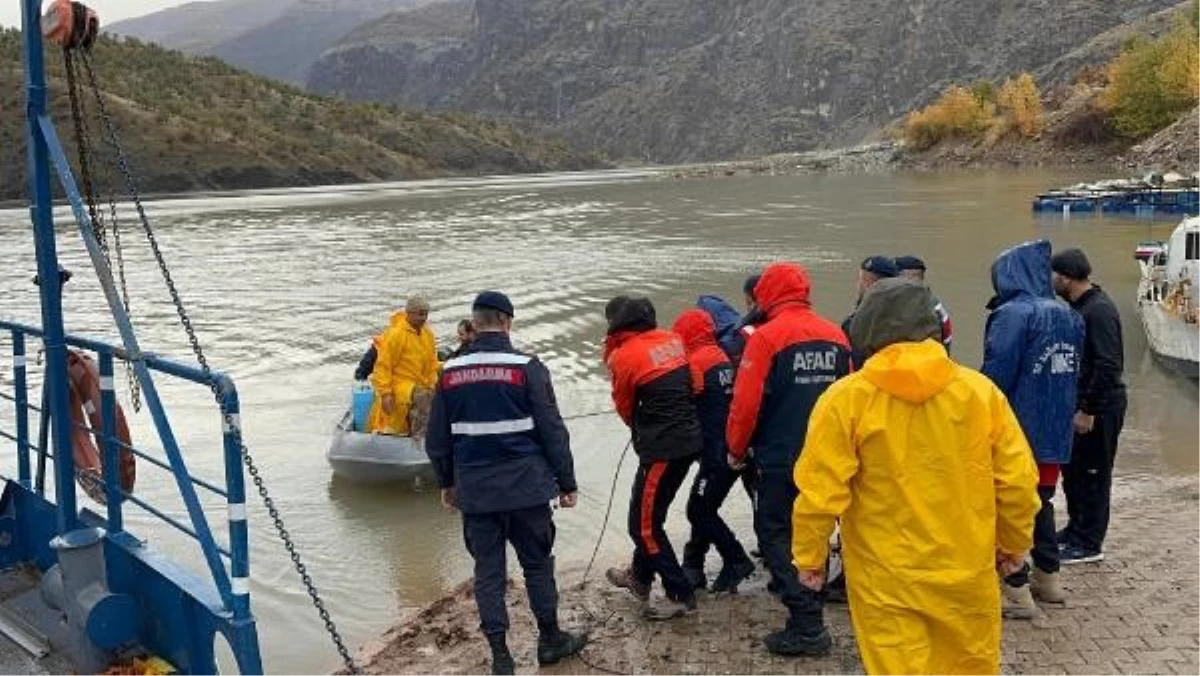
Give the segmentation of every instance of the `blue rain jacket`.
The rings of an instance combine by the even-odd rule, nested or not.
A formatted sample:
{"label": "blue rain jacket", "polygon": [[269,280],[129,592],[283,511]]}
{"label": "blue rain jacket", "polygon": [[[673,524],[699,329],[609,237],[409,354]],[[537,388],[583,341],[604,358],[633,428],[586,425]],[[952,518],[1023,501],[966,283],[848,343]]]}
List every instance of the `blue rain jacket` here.
{"label": "blue rain jacket", "polygon": [[1025,243],[1001,253],[992,265],[992,281],[996,295],[988,305],[993,310],[987,320],[982,371],[1007,396],[1038,462],[1044,464],[1062,464],[1070,461],[1073,435],[1072,418],[1076,409],[1076,393],[1084,335],[1084,324],[1078,313],[1055,299],[1051,283],[1051,245],[1046,239]]}

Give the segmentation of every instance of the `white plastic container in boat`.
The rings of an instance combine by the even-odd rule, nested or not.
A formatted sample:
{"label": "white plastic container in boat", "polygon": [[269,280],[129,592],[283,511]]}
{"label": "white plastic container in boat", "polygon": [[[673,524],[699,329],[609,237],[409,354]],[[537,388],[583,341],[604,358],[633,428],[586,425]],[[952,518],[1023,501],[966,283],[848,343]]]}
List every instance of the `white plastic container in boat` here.
{"label": "white plastic container in boat", "polygon": [[351,481],[363,483],[378,483],[427,479],[431,481],[435,479],[432,466],[424,450],[423,438],[359,432],[353,429],[353,412],[347,411],[335,428],[327,455],[327,459],[335,475]]}

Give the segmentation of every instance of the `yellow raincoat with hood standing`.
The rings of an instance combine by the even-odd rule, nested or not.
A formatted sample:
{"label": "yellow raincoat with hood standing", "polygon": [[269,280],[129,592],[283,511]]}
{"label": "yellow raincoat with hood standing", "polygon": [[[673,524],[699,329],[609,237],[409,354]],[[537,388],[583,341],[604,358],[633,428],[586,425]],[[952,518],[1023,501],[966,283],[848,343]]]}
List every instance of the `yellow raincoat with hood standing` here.
{"label": "yellow raincoat with hood standing", "polygon": [[[368,431],[405,435],[409,433],[409,415],[416,387],[431,390],[437,382],[439,364],[437,359],[435,337],[427,324],[417,331],[409,322],[404,311],[399,311],[393,314],[390,325],[377,346],[378,356],[370,378],[376,395],[368,420]],[[395,403],[391,416],[385,413],[382,406],[382,397],[389,394],[394,395]]]}
{"label": "yellow raincoat with hood standing", "polygon": [[823,569],[835,520],[841,518],[844,564],[853,629],[868,674],[1000,673],[1001,612],[996,563],[997,550],[1012,554],[1025,553],[1031,545],[1034,518],[1041,504],[1036,491],[1038,475],[1029,446],[1004,396],[984,375],[954,363],[939,342],[940,332],[928,289],[911,281],[881,280],[870,290],[851,328],[852,340],[870,355],[862,370],[833,384],[817,402],[794,475],[800,493],[793,507],[793,554],[797,570]]}

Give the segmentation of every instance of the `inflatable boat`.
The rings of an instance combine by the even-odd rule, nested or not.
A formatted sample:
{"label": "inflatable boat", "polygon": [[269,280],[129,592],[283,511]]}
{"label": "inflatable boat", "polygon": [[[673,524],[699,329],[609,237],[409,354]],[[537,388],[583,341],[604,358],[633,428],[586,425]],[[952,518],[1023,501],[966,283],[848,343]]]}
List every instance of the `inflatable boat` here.
{"label": "inflatable boat", "polygon": [[435,481],[432,466],[424,450],[423,439],[415,437],[362,432],[354,430],[354,415],[348,410],[335,427],[327,455],[327,459],[335,475],[350,481],[365,483],[377,483],[419,480]]}

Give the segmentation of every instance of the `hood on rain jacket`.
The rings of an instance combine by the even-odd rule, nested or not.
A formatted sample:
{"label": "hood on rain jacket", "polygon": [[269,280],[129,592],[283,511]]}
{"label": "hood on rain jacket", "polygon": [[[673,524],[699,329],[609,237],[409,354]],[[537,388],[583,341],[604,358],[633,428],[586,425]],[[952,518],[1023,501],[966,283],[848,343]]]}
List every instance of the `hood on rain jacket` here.
{"label": "hood on rain jacket", "polygon": [[442,488],[455,487],[459,508],[465,513],[499,512],[544,505],[560,493],[571,493],[577,489],[568,433],[558,409],[548,370],[539,360],[514,349],[507,334],[485,331],[459,356],[446,363],[433,398],[425,446]]}
{"label": "hood on rain jacket", "polygon": [[992,266],[992,281],[997,296],[988,304],[993,310],[986,322],[983,371],[1009,399],[1039,463],[1060,464],[1070,461],[1073,436],[1072,418],[1076,409],[1077,388],[1084,337],[1084,324],[1079,314],[1055,299],[1051,284],[1051,244],[1045,240],[1025,243],[1001,253]]}
{"label": "hood on rain jacket", "polygon": [[832,385],[818,402],[793,476],[800,493],[793,506],[793,558],[798,570],[814,570],[824,567],[835,520],[840,519],[843,559],[853,611],[851,619],[867,673],[999,673],[1001,616],[995,559],[997,549],[1010,553],[1025,552],[1031,547],[1034,518],[1040,507],[1037,472],[1029,446],[1005,397],[985,376],[954,363],[936,338],[891,344],[870,357],[860,371]]}
{"label": "hood on rain jacket", "polygon": [[670,460],[698,455],[702,446],[701,433],[692,396],[691,375],[681,339],[672,332],[657,329],[653,307],[647,299],[631,298],[624,301],[609,322],[609,334],[606,339],[604,357],[612,382],[612,397],[618,414],[631,429],[634,448],[643,462]]}
{"label": "hood on rain jacket", "polygon": [[829,385],[850,371],[850,351],[847,339],[839,327],[812,311],[809,301],[810,286],[807,273],[797,264],[777,263],[767,267],[755,288],[754,295],[767,319],[749,338],[736,376],[727,430],[727,442],[731,456],[741,461],[753,446],[756,463],[765,468],[791,468],[799,452],[813,405]]}
{"label": "hood on rain jacket", "polygon": [[682,339],[687,356],[693,393],[703,441],[703,451],[702,462],[723,468],[726,464],[727,450],[725,434],[734,377],[733,368],[727,356],[717,345],[712,319],[704,310],[694,309],[682,313],[674,323],[673,330]]}
{"label": "hood on rain jacket", "polygon": [[716,330],[717,344],[729,359],[736,371],[750,335],[757,331],[757,326],[767,319],[759,309],[753,308],[744,316],[739,315],[736,309],[726,301],[715,295],[703,295],[698,298],[696,306],[707,313],[713,320]]}

